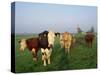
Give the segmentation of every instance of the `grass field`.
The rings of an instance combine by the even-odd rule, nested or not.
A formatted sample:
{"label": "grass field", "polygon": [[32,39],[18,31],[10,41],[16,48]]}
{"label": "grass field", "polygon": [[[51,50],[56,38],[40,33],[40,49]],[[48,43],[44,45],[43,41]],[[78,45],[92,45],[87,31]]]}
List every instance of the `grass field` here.
{"label": "grass field", "polygon": [[15,68],[16,72],[20,73],[23,72],[21,73],[26,72],[39,72],[50,71],[71,70],[82,69],[86,69],[97,68],[97,43],[96,38],[93,43],[93,47],[92,48],[88,48],[85,43],[85,41],[81,38],[77,36],[77,38],[75,39],[77,39],[76,43],[73,48],[72,47],[69,55],[64,52],[64,49],[60,48],[59,37],[56,37],[55,39],[55,43],[51,57],[51,64],[46,66],[46,67],[43,66],[43,62],[41,60],[41,53],[39,49],[38,56],[38,62],[36,63],[34,63],[33,59],[32,61],[32,56],[31,52],[27,49],[26,48],[24,52],[20,52],[19,50],[19,46],[18,41],[19,40],[22,38],[27,38],[36,37],[36,35],[16,35],[15,44],[16,49],[15,50]]}

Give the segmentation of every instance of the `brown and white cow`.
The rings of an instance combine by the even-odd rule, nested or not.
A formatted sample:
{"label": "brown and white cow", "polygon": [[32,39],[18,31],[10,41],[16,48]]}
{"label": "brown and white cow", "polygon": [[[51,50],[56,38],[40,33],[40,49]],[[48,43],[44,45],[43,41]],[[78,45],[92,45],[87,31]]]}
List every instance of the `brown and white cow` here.
{"label": "brown and white cow", "polygon": [[60,35],[60,41],[61,47],[65,49],[66,50],[64,51],[69,53],[71,47],[73,42],[73,37],[71,33],[65,32],[64,33]]}
{"label": "brown and white cow", "polygon": [[42,58],[44,66],[46,66],[46,60],[48,60],[48,64],[50,64],[50,59],[51,51],[49,50],[50,48],[48,46],[48,38],[45,36],[41,34],[39,37],[40,38],[32,38],[26,39],[22,39],[19,41],[20,45],[20,50],[22,51],[26,50],[24,49],[27,48],[32,52],[33,56],[33,60],[36,61],[37,61],[37,53],[40,48],[41,48],[42,56]]}
{"label": "brown and white cow", "polygon": [[44,35],[45,33],[44,32],[39,34],[39,37],[37,38],[23,39],[21,39],[19,43],[20,43],[20,50],[23,51],[24,51],[25,48],[27,48],[32,52],[33,56],[33,60],[37,61],[37,53],[39,49],[40,48],[41,48],[42,58],[44,66],[46,66],[46,62],[48,59],[48,64],[51,64],[50,57],[52,52],[52,48],[54,44],[54,39],[55,33],[51,31],[47,33],[47,32],[46,30],[47,35],[46,33],[46,36]]}
{"label": "brown and white cow", "polygon": [[38,38],[31,38],[27,39],[22,39],[19,41],[20,45],[20,51],[24,51],[26,47],[27,48],[31,51],[31,52],[33,56],[33,60],[36,61],[37,61],[37,53],[39,49],[39,45],[38,40],[39,42]]}
{"label": "brown and white cow", "polygon": [[94,38],[94,33],[91,32],[87,32],[85,36],[85,40],[87,45],[89,46],[87,47],[92,47],[92,45]]}

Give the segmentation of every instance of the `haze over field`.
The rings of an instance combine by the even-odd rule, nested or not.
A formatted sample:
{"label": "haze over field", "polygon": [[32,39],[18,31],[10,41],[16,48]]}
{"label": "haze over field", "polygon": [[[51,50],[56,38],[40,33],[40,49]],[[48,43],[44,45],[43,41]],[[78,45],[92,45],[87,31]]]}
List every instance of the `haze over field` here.
{"label": "haze over field", "polygon": [[15,32],[18,33],[39,33],[45,30],[49,30],[50,29],[54,31],[63,32],[68,31],[74,33],[76,32],[76,30],[78,24],[83,31],[87,31],[91,29],[92,25],[94,28],[96,32],[97,30],[97,7],[91,6],[81,6],[65,5],[53,4],[37,3],[18,2],[16,2],[15,11],[16,15],[15,13]]}

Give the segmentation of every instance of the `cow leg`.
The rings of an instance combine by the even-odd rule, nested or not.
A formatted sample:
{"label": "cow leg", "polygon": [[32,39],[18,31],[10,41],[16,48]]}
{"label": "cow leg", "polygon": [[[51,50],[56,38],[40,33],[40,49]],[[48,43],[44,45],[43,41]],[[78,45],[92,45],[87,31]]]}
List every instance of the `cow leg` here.
{"label": "cow leg", "polygon": [[51,64],[50,60],[50,56],[48,59],[48,64]]}
{"label": "cow leg", "polygon": [[91,45],[90,41],[88,42],[87,42],[89,49],[91,46]]}
{"label": "cow leg", "polygon": [[44,56],[42,54],[42,62],[44,60]]}
{"label": "cow leg", "polygon": [[45,67],[46,65],[46,59],[45,52],[42,56],[42,60]]}
{"label": "cow leg", "polygon": [[45,49],[46,57],[46,58],[48,62],[48,64],[51,64],[50,59],[50,57],[52,52],[52,48],[48,49],[48,48]]}
{"label": "cow leg", "polygon": [[61,43],[61,48],[63,48],[63,45]]}
{"label": "cow leg", "polygon": [[44,65],[45,67],[46,65],[46,61],[47,57],[46,59],[46,54],[45,52],[43,56],[45,57],[43,57]]}
{"label": "cow leg", "polygon": [[91,47],[91,43],[89,41],[89,49]]}
{"label": "cow leg", "polygon": [[46,58],[44,61],[44,66],[46,66]]}
{"label": "cow leg", "polygon": [[67,52],[69,55],[69,50],[70,50],[68,47]]}
{"label": "cow leg", "polygon": [[42,58],[42,62],[44,59],[44,50],[45,49],[41,48]]}
{"label": "cow leg", "polygon": [[65,53],[67,53],[67,48],[65,48]]}
{"label": "cow leg", "polygon": [[92,41],[91,43],[91,49],[92,47]]}
{"label": "cow leg", "polygon": [[51,64],[50,57],[52,52],[52,48],[49,49],[51,50],[47,50],[47,54],[48,64]]}
{"label": "cow leg", "polygon": [[69,54],[70,48],[70,44],[66,44],[65,48],[65,52]]}
{"label": "cow leg", "polygon": [[37,56],[35,48],[33,48],[32,51],[33,57],[33,61],[37,61]]}
{"label": "cow leg", "polygon": [[63,41],[60,42],[61,48],[65,47],[64,46],[64,45]]}
{"label": "cow leg", "polygon": [[46,66],[46,53],[44,49],[42,48],[41,47],[42,57],[43,65]]}
{"label": "cow leg", "polygon": [[64,46],[66,54],[68,51],[68,45],[65,41]]}
{"label": "cow leg", "polygon": [[91,49],[92,48],[92,44],[93,40],[91,40],[90,45]]}
{"label": "cow leg", "polygon": [[67,51],[68,53],[69,55],[70,47],[69,45]]}
{"label": "cow leg", "polygon": [[69,54],[71,46],[71,40],[68,45],[68,54]]}

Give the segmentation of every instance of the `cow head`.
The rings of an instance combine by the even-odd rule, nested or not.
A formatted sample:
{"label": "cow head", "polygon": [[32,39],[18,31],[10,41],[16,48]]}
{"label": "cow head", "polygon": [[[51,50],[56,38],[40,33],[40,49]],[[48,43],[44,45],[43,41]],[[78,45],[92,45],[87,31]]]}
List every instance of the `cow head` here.
{"label": "cow head", "polygon": [[25,49],[27,45],[26,44],[26,39],[22,39],[19,41],[20,47],[20,51],[24,51],[24,49]]}
{"label": "cow head", "polygon": [[50,45],[54,46],[55,34],[53,31],[49,31],[48,36],[48,40],[49,46],[50,48]]}
{"label": "cow head", "polygon": [[48,35],[48,37],[54,38],[55,37],[55,33],[53,31],[49,30]]}

